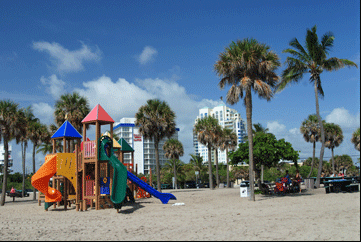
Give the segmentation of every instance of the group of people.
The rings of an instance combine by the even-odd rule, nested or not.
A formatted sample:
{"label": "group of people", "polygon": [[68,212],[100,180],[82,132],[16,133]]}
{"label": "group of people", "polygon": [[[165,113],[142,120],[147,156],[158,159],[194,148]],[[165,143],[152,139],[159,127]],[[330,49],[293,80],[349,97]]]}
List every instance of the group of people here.
{"label": "group of people", "polygon": [[301,184],[302,178],[299,172],[299,170],[296,170],[296,174],[294,178],[293,178],[291,182],[291,178],[288,172],[288,170],[286,170],[286,175],[284,177],[284,182],[286,186],[287,187],[289,188],[291,183],[292,183],[292,187],[298,187],[299,189],[299,193],[301,193]]}

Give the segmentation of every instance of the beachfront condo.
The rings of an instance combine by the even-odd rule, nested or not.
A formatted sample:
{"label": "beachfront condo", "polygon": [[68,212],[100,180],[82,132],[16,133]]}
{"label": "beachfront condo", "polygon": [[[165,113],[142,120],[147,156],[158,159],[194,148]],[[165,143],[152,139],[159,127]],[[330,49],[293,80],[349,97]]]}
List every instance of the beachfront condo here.
{"label": "beachfront condo", "polygon": [[[144,139],[139,131],[139,127],[135,125],[136,118],[122,118],[119,122],[115,123],[113,129],[115,134],[120,138],[124,138],[127,143],[134,149],[134,167],[137,163],[138,173],[149,174],[149,169],[151,168],[154,175],[156,169],[155,150],[153,141],[148,139]],[[162,168],[168,160],[165,156],[162,148],[167,138],[164,139],[159,142],[159,161]],[[124,156],[124,163],[131,163],[131,154],[127,152]],[[176,127],[176,133],[170,138],[178,139],[178,133],[180,129]]]}
{"label": "beachfront condo", "polygon": [[[218,120],[219,123],[222,128],[227,128],[232,130],[236,133],[237,137],[237,144],[244,142],[244,138],[246,135],[246,122],[242,119],[240,114],[234,109],[229,108],[223,103],[211,109],[210,107],[206,107],[199,109],[199,115],[196,117],[195,122],[196,123],[198,119],[201,119],[210,115]],[[194,151],[196,155],[200,155],[203,159],[204,162],[208,162],[208,148],[197,141],[197,134],[193,134],[193,143]],[[227,156],[226,151],[222,151],[218,148],[218,159],[219,163],[226,163]],[[215,156],[215,150],[212,149],[211,157],[213,163],[214,162]]]}

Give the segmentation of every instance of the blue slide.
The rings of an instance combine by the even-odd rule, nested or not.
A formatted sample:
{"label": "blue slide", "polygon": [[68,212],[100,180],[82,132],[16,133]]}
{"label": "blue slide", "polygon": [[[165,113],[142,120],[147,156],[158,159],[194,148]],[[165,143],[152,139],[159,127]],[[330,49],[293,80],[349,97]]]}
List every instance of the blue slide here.
{"label": "blue slide", "polygon": [[147,192],[153,196],[159,199],[160,199],[163,204],[167,204],[169,200],[176,200],[176,198],[173,194],[167,193],[162,193],[156,190],[131,173],[131,172],[128,171],[127,174],[127,179],[128,179]]}

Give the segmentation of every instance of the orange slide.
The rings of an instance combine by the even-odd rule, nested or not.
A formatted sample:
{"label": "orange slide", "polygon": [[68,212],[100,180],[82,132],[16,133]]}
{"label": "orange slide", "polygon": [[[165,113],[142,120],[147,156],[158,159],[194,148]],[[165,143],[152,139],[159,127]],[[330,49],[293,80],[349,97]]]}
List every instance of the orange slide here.
{"label": "orange slide", "polygon": [[47,155],[45,158],[45,162],[33,176],[32,175],[31,182],[32,186],[34,187],[45,195],[45,202],[56,202],[61,201],[62,197],[61,192],[56,189],[49,187],[48,184],[51,177],[56,173],[57,169],[57,156],[56,154],[54,155]]}

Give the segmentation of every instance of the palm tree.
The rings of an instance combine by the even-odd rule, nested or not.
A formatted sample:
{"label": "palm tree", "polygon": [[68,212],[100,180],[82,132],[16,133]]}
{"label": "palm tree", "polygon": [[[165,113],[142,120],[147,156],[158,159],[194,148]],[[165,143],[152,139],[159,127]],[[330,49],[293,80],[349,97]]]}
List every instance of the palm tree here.
{"label": "palm tree", "polygon": [[174,183],[176,189],[177,187],[177,177],[176,160],[178,160],[180,156],[182,156],[184,155],[184,151],[182,143],[176,139],[169,139],[164,143],[163,148],[164,152],[165,150],[165,156],[169,159],[173,160],[173,165],[174,179]]}
{"label": "palm tree", "polygon": [[[184,164],[184,163],[178,159],[171,159],[166,163],[165,164],[164,168],[169,172],[174,172],[172,173],[176,174],[175,179],[176,182],[178,175],[184,175],[182,168]],[[177,185],[175,181],[175,189],[177,189]]]}
{"label": "palm tree", "polygon": [[351,141],[354,145],[356,150],[360,151],[360,128],[357,129],[353,132]]}
{"label": "palm tree", "polygon": [[254,188],[254,180],[253,173],[254,169],[253,150],[252,121],[252,89],[257,93],[260,98],[264,98],[269,102],[273,94],[272,88],[276,86],[279,78],[275,72],[280,65],[279,59],[278,55],[271,51],[268,45],[259,43],[254,39],[245,39],[241,41],[233,42],[219,56],[219,58],[214,67],[221,80],[218,84],[222,90],[226,85],[226,84],[231,85],[226,98],[228,103],[232,105],[238,102],[244,95],[244,105],[246,106],[247,124],[247,131],[249,143],[249,172],[251,200],[255,201]]}
{"label": "palm tree", "polygon": [[20,129],[21,135],[20,140],[21,144],[22,160],[22,168],[23,172],[22,177],[23,177],[22,186],[22,195],[24,198],[25,192],[25,180],[26,176],[25,171],[26,151],[27,147],[28,147],[29,135],[29,127],[34,123],[32,122],[37,122],[38,120],[34,115],[30,106],[25,109],[20,109],[19,112],[20,117],[22,120],[23,125],[19,127]]}
{"label": "palm tree", "polygon": [[253,132],[254,134],[258,132],[266,133],[270,130],[269,129],[264,127],[259,123],[255,123],[257,124],[253,124],[254,130],[253,128]]}
{"label": "palm tree", "polygon": [[352,166],[353,168],[353,163],[352,159],[349,155],[343,154],[345,155],[336,155],[334,158],[335,169],[336,171],[340,171],[342,169],[344,174],[345,169],[347,173],[347,169],[348,171]]}
{"label": "palm tree", "polygon": [[51,145],[50,141],[48,142],[44,142],[40,144],[36,152],[38,155],[38,153],[42,153],[43,155],[50,154],[51,154],[53,149],[52,148],[52,143]]}
{"label": "palm tree", "polygon": [[[84,97],[80,96],[76,91],[72,93],[68,93],[60,96],[60,99],[56,101],[55,106],[55,110],[54,115],[56,124],[60,127],[67,119],[79,133],[82,133],[82,127],[83,127],[81,122],[86,116],[90,111],[88,100]],[[71,152],[74,148],[74,144],[72,140],[71,145]],[[86,127],[89,128],[89,126]]]}
{"label": "palm tree", "polygon": [[316,24],[311,30],[307,28],[306,41],[306,48],[303,47],[296,38],[292,39],[289,44],[289,45],[295,49],[290,48],[283,51],[283,53],[289,53],[294,57],[286,57],[287,68],[282,72],[282,79],[278,86],[277,91],[283,90],[286,86],[292,82],[299,82],[306,73],[310,73],[310,82],[314,83],[314,88],[316,104],[316,113],[319,122],[321,133],[321,140],[322,144],[320,152],[319,167],[315,186],[320,188],[320,181],[325,143],[325,137],[324,130],[320,114],[319,107],[318,94],[323,98],[324,94],[322,87],[320,75],[324,70],[329,71],[334,71],[347,66],[358,66],[353,62],[346,59],[340,59],[335,57],[327,58],[330,50],[333,46],[334,36],[331,32],[324,34],[320,42],[316,33]]}
{"label": "palm tree", "polygon": [[[28,130],[28,136],[30,140],[33,144],[33,150],[32,154],[33,158],[32,162],[33,166],[33,174],[35,174],[35,151],[38,146],[43,142],[47,142],[46,141],[50,142],[50,135],[47,129],[47,126],[37,121],[38,122],[33,122],[29,125]],[[36,200],[36,191],[34,187],[33,190],[33,200]]]}
{"label": "palm tree", "polygon": [[161,191],[160,171],[159,156],[159,149],[158,151],[159,142],[165,137],[169,138],[176,132],[175,114],[168,105],[165,101],[161,101],[158,99],[149,99],[146,105],[141,106],[138,111],[135,115],[136,120],[135,125],[140,126],[139,131],[145,139],[152,139],[154,142],[156,163],[157,183],[157,187],[158,191]]}
{"label": "palm tree", "polygon": [[0,103],[0,143],[3,139],[4,149],[4,156],[3,177],[2,192],[1,196],[0,205],[4,207],[6,192],[7,185],[9,158],[8,160],[9,154],[9,148],[8,144],[12,139],[16,139],[16,143],[20,143],[20,132],[19,128],[22,124],[20,119],[19,114],[18,104],[10,100],[1,100]]}
{"label": "palm tree", "polygon": [[205,169],[205,167],[203,163],[203,157],[202,157],[198,154],[199,155],[189,154],[191,155],[190,164],[192,164],[195,170],[195,171],[199,171],[199,177],[202,178],[202,173]]}
{"label": "palm tree", "polygon": [[215,159],[216,177],[216,185],[218,189],[219,187],[220,181],[219,176],[219,172],[218,155],[218,150],[220,147],[222,143],[222,130],[220,126],[219,127],[219,131],[218,129],[217,134],[215,138],[215,142],[214,142],[212,147],[214,151],[215,155]]}
{"label": "palm tree", "polygon": [[226,160],[227,178],[227,186],[225,187],[229,188],[230,187],[229,178],[229,163],[228,150],[230,149],[234,149],[237,145],[237,135],[230,129],[224,128],[222,131],[223,135],[222,136],[222,141],[220,147],[221,151],[226,150]]}
{"label": "palm tree", "polygon": [[207,117],[200,119],[197,120],[193,130],[194,133],[197,133],[197,138],[199,142],[207,147],[208,151],[208,164],[209,180],[210,188],[213,189],[212,164],[211,158],[211,154],[212,148],[216,142],[219,136],[221,128],[220,127],[218,123],[218,120],[210,116],[207,116]]}
{"label": "palm tree", "polygon": [[300,128],[300,132],[302,133],[304,138],[306,142],[310,142],[313,143],[313,153],[311,167],[310,171],[307,178],[311,176],[313,169],[315,158],[316,141],[317,142],[318,142],[320,137],[320,128],[318,120],[317,115],[313,114],[314,115],[309,115],[308,118],[303,121],[301,126]]}
{"label": "palm tree", "polygon": [[339,125],[332,123],[326,123],[324,124],[325,140],[325,146],[330,149],[331,149],[332,155],[332,170],[334,175],[335,175],[335,171],[334,152],[334,148],[339,146],[342,143],[343,139],[343,133],[341,128]]}

